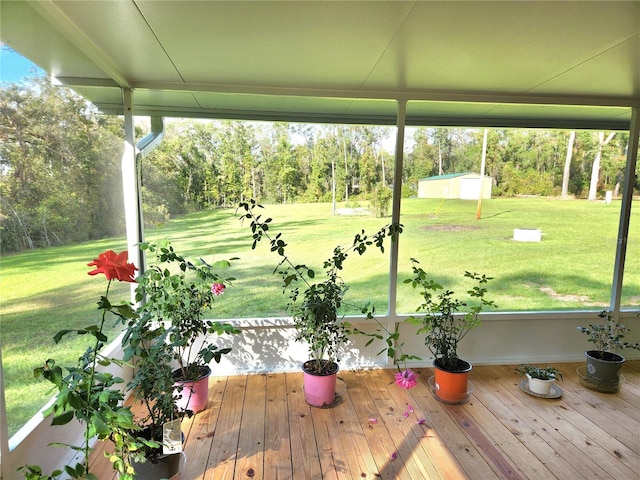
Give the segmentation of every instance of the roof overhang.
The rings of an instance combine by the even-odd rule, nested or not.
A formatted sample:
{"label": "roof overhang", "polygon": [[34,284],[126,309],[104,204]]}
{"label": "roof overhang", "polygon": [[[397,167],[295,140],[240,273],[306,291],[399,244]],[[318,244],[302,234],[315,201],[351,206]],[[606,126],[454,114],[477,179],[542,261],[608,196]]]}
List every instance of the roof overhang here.
{"label": "roof overhang", "polygon": [[72,87],[106,113],[124,114],[122,88],[132,88],[134,115],[313,122],[396,124],[397,100],[407,100],[406,125],[628,129],[633,107],[640,107],[640,1],[513,2],[313,1],[289,2],[260,1],[230,2],[123,0],[105,2],[44,0],[33,2],[1,1],[1,40],[53,75],[61,83]]}

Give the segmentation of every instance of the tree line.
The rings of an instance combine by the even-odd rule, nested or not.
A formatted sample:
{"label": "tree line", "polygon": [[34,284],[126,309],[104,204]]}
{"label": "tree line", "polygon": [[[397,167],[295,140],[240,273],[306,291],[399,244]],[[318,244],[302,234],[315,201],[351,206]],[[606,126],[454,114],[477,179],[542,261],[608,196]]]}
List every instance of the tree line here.
{"label": "tree line", "polygon": [[[377,206],[389,200],[394,178],[393,139],[395,130],[389,127],[180,120],[168,122],[163,142],[140,162],[145,221],[156,222],[178,215],[209,208],[232,207],[251,197],[267,203],[318,202],[369,202]],[[45,77],[35,77],[28,82],[4,84],[0,88],[0,230],[3,252],[84,241],[122,234],[124,228],[120,164],[123,147],[123,118],[103,115],[68,88],[52,87]],[[492,129],[487,132],[486,174],[493,178],[493,196],[538,195],[596,199],[605,190],[619,191],[624,169],[628,132]],[[479,129],[423,127],[408,130],[402,175],[402,196],[416,195],[418,179],[443,174],[480,171],[484,131]],[[137,127],[137,138],[146,134],[144,127]]]}

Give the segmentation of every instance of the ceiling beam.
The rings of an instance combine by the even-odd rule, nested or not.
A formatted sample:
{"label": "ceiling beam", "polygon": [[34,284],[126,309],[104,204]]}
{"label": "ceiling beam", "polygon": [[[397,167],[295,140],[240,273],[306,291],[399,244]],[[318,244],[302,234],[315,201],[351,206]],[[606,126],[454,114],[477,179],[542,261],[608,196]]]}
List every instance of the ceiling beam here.
{"label": "ceiling beam", "polygon": [[[320,112],[272,111],[268,112],[257,110],[232,110],[208,108],[193,108],[181,107],[169,108],[140,105],[135,105],[135,111],[137,116],[157,116],[177,118],[189,118],[275,122],[370,125],[391,126],[396,124],[395,112],[388,115],[378,114]],[[527,128],[629,131],[630,120],[626,117],[614,117],[610,119],[586,119],[543,117],[497,117],[467,115],[451,116],[421,114],[408,115],[406,121],[407,126],[504,128]],[[105,114],[124,115],[124,110],[121,104],[103,104],[97,103],[96,107]]]}
{"label": "ceiling beam", "polygon": [[403,100],[478,103],[548,105],[587,106],[620,107],[640,107],[640,97],[566,95],[554,95],[530,93],[526,94],[509,92],[455,91],[400,90],[334,89],[288,87],[191,83],[156,82],[132,81],[132,89],[145,89],[162,91],[219,93],[257,95],[357,99]]}
{"label": "ceiling beam", "polygon": [[31,6],[66,38],[99,68],[105,72],[118,86],[130,88],[129,81],[112,60],[86,35],[62,12],[58,8],[54,3],[49,0],[40,0],[42,1],[31,2]]}

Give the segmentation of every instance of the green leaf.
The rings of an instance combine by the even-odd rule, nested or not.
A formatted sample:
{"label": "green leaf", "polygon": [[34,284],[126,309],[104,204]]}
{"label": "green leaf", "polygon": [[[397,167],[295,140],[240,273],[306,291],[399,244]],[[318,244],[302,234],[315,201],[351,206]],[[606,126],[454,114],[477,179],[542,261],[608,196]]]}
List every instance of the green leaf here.
{"label": "green leaf", "polygon": [[157,448],[162,445],[157,442],[151,440],[143,439],[145,438],[140,438],[143,444],[151,448]]}
{"label": "green leaf", "polygon": [[107,342],[108,340],[108,338],[103,332],[99,331],[90,331],[91,335],[101,342]]}
{"label": "green leaf", "polygon": [[58,331],[54,336],[53,338],[55,343],[59,343],[62,338],[66,335],[72,332],[76,332],[76,330],[65,329],[65,330]]}
{"label": "green leaf", "polygon": [[53,417],[51,425],[64,425],[68,423],[72,420],[74,416],[74,412],[72,411],[66,411],[56,416]]}
{"label": "green leaf", "polygon": [[104,437],[108,437],[111,431],[104,421],[100,417],[96,416],[95,415],[92,419],[92,423],[95,428],[96,433],[101,437],[104,438]]}
{"label": "green leaf", "polygon": [[70,406],[77,410],[79,410],[84,407],[84,404],[82,400],[77,394],[73,392],[69,392],[66,398]]}
{"label": "green leaf", "polygon": [[75,469],[73,467],[69,466],[65,466],[64,469],[67,474],[68,475],[72,478],[79,478],[76,473]]}

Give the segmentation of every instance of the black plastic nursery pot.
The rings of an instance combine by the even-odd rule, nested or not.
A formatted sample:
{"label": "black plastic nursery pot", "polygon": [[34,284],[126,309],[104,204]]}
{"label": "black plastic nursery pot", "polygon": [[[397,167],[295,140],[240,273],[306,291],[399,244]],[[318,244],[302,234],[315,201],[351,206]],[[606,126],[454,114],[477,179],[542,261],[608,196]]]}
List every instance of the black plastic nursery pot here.
{"label": "black plastic nursery pot", "polygon": [[317,364],[317,360],[308,360],[303,365],[304,389],[305,399],[308,404],[315,407],[327,407],[333,405],[336,398],[336,383],[339,366],[336,362],[330,362],[326,360],[321,361],[323,367],[321,373],[317,373],[314,366]]}
{"label": "black plastic nursery pot", "polygon": [[619,390],[620,382],[620,371],[625,361],[624,357],[615,353],[609,352],[605,352],[601,356],[601,352],[596,350],[590,350],[585,352],[586,362],[586,375],[585,384],[586,386],[605,393],[614,393]]}
{"label": "black plastic nursery pot", "polygon": [[132,463],[136,475],[136,480],[149,480],[170,479],[178,474],[181,466],[181,461],[183,457],[183,453],[175,453],[167,455],[161,455],[154,459],[149,459],[143,463]]}
{"label": "black plastic nursery pot", "polygon": [[[142,463],[132,462],[132,466],[135,472],[135,476],[136,480],[148,480],[171,479],[179,473],[184,458],[184,453],[180,452],[167,454],[162,454],[162,446],[156,450],[150,451],[147,455],[146,461]],[[146,429],[141,432],[142,437],[151,438],[150,429]],[[183,443],[185,434],[181,433]],[[159,442],[161,440],[155,439]]]}

